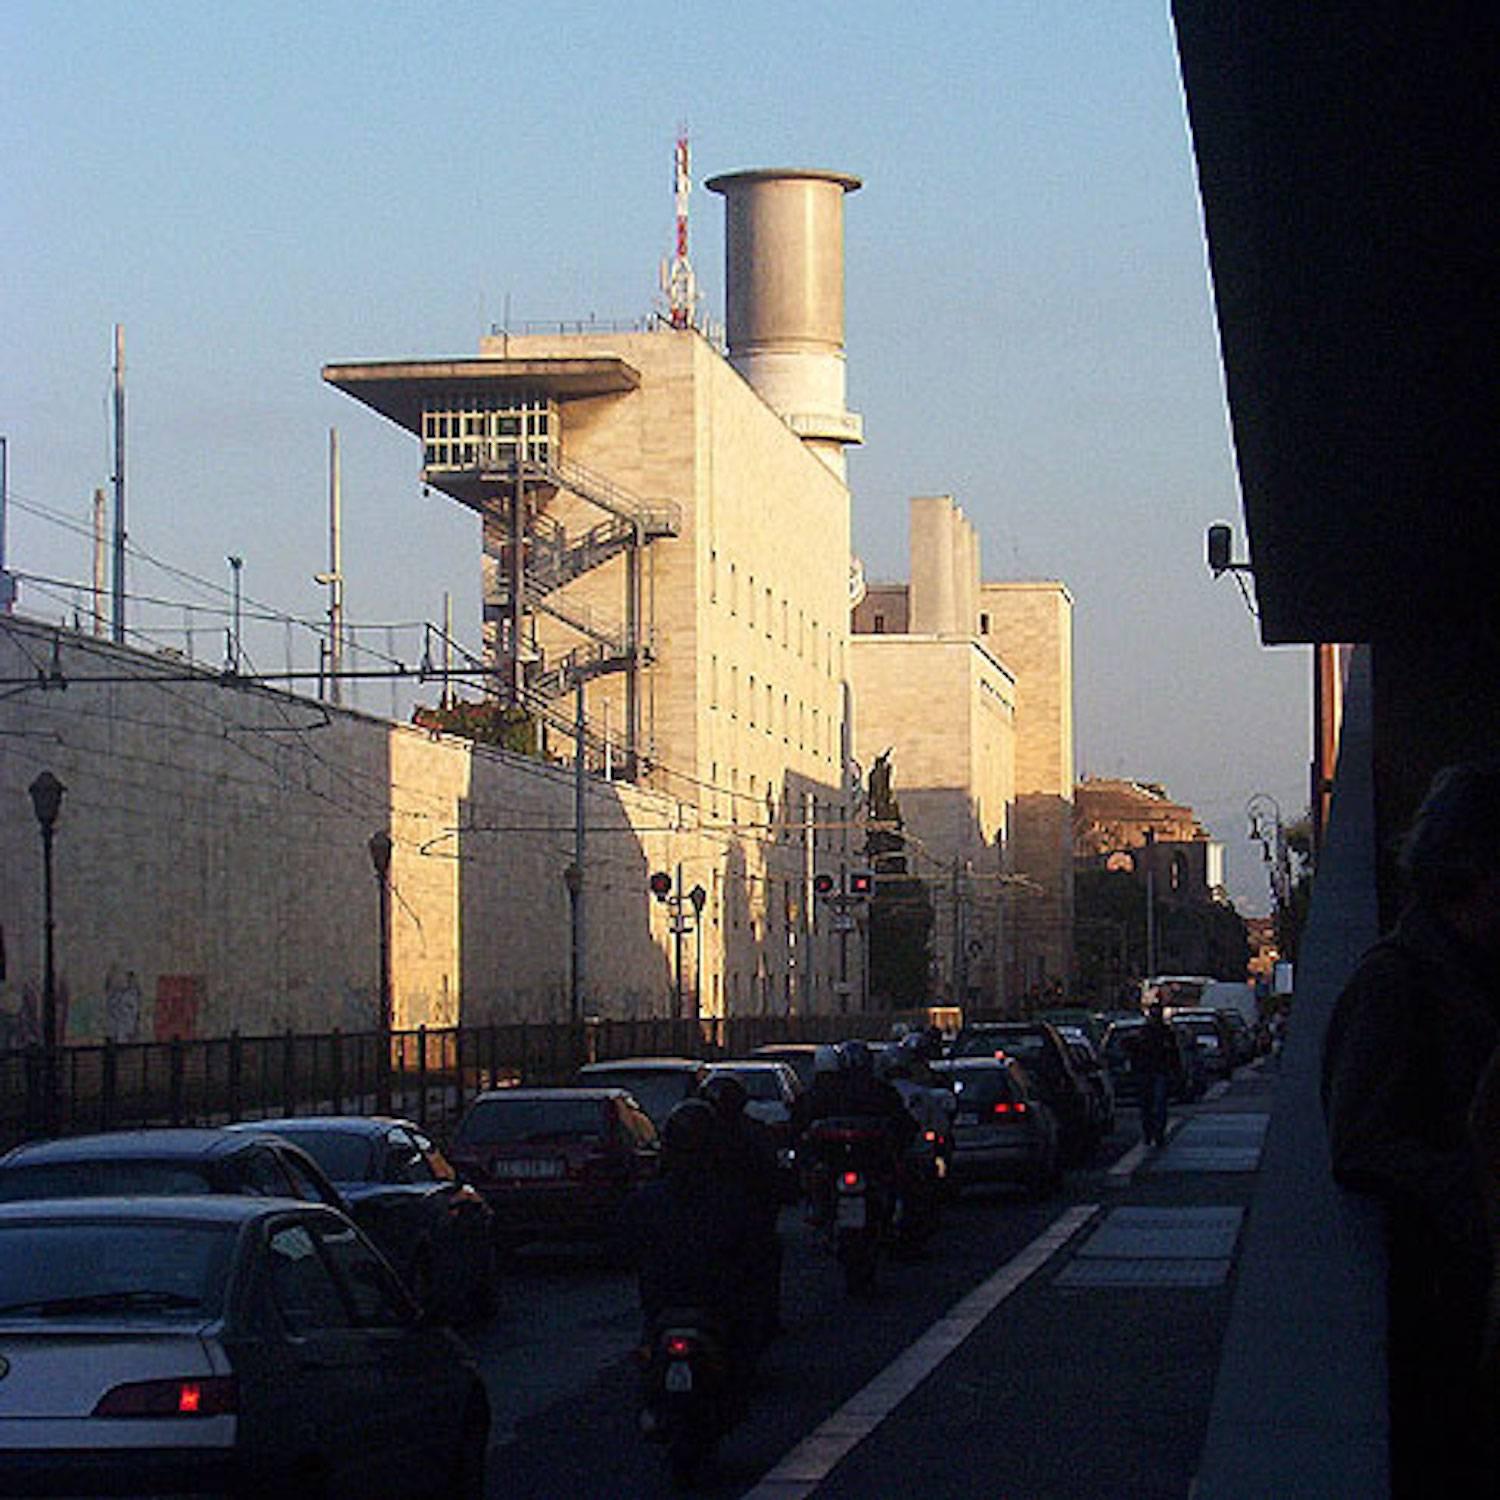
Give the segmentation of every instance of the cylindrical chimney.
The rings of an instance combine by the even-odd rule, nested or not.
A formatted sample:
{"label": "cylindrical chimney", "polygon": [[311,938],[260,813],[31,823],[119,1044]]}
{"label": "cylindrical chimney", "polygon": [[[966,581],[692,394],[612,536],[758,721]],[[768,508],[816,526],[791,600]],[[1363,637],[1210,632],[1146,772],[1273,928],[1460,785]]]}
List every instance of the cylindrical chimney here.
{"label": "cylindrical chimney", "polygon": [[726,270],[729,362],[842,481],[846,476],[844,445],[863,441],[861,419],[846,409],[843,268],[843,196],[861,187],[860,179],[839,172],[811,169],[763,169],[716,176],[705,185],[726,198]]}

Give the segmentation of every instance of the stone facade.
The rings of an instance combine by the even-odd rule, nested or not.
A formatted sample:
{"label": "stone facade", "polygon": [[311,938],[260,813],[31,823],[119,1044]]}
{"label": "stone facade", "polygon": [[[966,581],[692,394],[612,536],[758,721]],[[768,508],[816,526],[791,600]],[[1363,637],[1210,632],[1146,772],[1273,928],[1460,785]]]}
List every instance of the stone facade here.
{"label": "stone facade", "polygon": [[[7,963],[0,989],[0,1046],[38,1037],[42,966],[42,860],[27,785],[46,768],[67,787],[55,838],[56,967],[67,1041],[374,1028],[378,982],[378,891],[367,842],[379,830],[392,837],[392,991],[396,1025],[565,1018],[569,1001],[569,905],[562,875],[574,855],[572,770],[265,689],[228,685],[212,673],[11,617],[0,628],[0,675],[19,678],[56,654],[68,691],[29,691],[0,701],[0,731],[11,750],[0,762],[0,924]],[[681,866],[720,892],[743,892],[757,837],[707,825],[695,809],[659,792],[591,779],[587,787],[585,1012],[613,1016],[671,1013],[675,974],[669,909],[648,896],[649,872]],[[730,916],[704,929],[704,1010],[709,1008],[712,956],[723,948],[734,958],[769,940],[740,914],[744,898],[725,896]],[[830,933],[814,931],[818,994],[831,1004],[836,955]],[[692,1008],[697,939],[684,943],[685,1007]]]}
{"label": "stone facade", "polygon": [[[981,583],[979,535],[949,496],[911,500],[911,583],[872,583],[852,614],[852,659],[856,701],[856,753],[862,764],[892,746],[895,789],[910,830],[920,841],[938,912],[936,987],[950,993],[954,968],[952,914],[962,899],[976,914],[967,924],[984,946],[978,953],[968,937],[970,1000],[993,1007],[1054,981],[1067,984],[1072,970],[1072,800],[1073,762],[1071,597],[1061,583]],[[982,663],[983,669],[955,670],[952,663]]]}

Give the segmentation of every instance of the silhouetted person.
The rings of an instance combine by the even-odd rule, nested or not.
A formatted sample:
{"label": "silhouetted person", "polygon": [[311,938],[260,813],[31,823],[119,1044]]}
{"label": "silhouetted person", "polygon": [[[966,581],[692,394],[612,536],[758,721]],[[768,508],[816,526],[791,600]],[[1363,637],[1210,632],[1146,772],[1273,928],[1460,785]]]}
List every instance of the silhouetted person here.
{"label": "silhouetted person", "polygon": [[1470,1120],[1477,1084],[1500,1041],[1500,762],[1450,767],[1437,775],[1403,845],[1401,860],[1411,897],[1394,930],[1367,953],[1339,997],[1325,1044],[1323,1091],[1334,1177],[1344,1187],[1378,1195],[1387,1204],[1390,1245],[1390,1349],[1393,1491],[1397,1496],[1488,1495],[1497,1483],[1483,1451],[1495,1416],[1478,1402],[1478,1372],[1492,1260]]}

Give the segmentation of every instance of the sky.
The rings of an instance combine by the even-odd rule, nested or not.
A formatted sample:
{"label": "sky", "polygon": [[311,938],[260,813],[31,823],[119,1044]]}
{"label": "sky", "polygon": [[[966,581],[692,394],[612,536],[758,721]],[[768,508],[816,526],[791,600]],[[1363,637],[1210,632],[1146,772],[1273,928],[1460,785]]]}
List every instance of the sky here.
{"label": "sky", "polygon": [[[1267,649],[1236,579],[1208,575],[1203,533],[1221,519],[1244,541],[1195,178],[1167,0],[742,5],[565,0],[549,4],[154,0],[9,0],[0,10],[0,423],[8,460],[7,567],[23,577],[20,609],[39,618],[74,618],[88,584],[93,490],[112,476],[113,327],[125,328],[127,518],[133,556],[131,620],[144,642],[223,662],[233,556],[241,558],[245,654],[261,670],[317,665],[313,634],[286,621],[324,617],[329,428],[340,432],[346,612],[362,651],[418,661],[422,621],[441,622],[448,593],[459,639],[478,649],[480,598],[478,523],[451,500],[421,495],[417,442],[321,381],[321,365],[341,360],[472,355],[491,325],[648,315],[673,238],[672,143],[685,123],[693,159],[691,251],[709,317],[723,320],[722,201],[700,185],[717,172],[772,166],[833,167],[865,183],[845,204],[848,405],[864,417],[865,445],[849,453],[856,548],[871,579],[905,577],[907,497],[951,493],[980,530],[986,579],[1061,579],[1074,596],[1077,772],[1160,782],[1226,844],[1230,892],[1246,915],[1270,905],[1260,847],[1246,841],[1246,801],[1264,792],[1290,821],[1306,809],[1311,665],[1307,647]],[[360,707],[405,715],[410,693],[362,685]]]}

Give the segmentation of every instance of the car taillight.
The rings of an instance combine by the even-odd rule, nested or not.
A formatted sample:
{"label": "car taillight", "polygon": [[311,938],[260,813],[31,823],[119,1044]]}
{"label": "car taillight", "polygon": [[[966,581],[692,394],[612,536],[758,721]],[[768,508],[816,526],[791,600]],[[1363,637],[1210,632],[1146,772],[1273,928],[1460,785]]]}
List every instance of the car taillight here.
{"label": "car taillight", "polygon": [[1028,1106],[1024,1101],[1018,1101],[1013,1103],[1009,1101],[999,1101],[993,1105],[993,1113],[998,1116],[1023,1115],[1027,1113]]}
{"label": "car taillight", "polygon": [[665,1351],[668,1357],[672,1359],[681,1359],[689,1357],[693,1350],[692,1341],[686,1337],[676,1335],[667,1337]]}
{"label": "car taillight", "polygon": [[861,1175],[858,1171],[846,1170],[841,1174],[839,1185],[842,1191],[856,1191],[861,1185]]}
{"label": "car taillight", "polygon": [[923,1138],[927,1143],[935,1143],[939,1140],[938,1133],[934,1130],[929,1129],[924,1131]]}
{"label": "car taillight", "polygon": [[113,1418],[202,1417],[232,1414],[237,1410],[236,1382],[232,1376],[188,1378],[134,1382],[115,1386],[101,1397],[92,1415]]}

